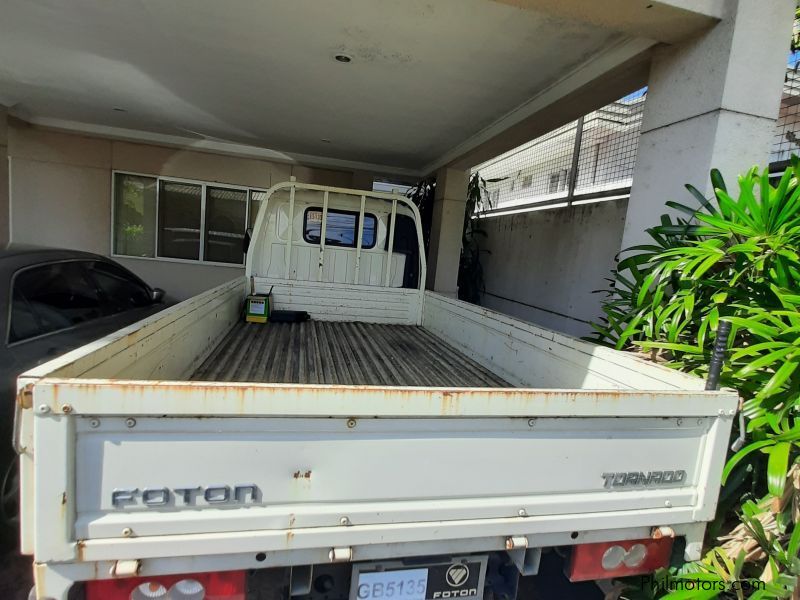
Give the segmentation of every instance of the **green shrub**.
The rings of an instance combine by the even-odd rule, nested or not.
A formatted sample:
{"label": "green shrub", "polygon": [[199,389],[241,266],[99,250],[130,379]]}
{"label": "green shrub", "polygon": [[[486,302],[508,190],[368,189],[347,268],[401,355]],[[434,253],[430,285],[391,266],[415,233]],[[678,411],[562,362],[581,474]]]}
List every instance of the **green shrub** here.
{"label": "green shrub", "polygon": [[726,544],[711,551],[701,563],[690,568],[727,582],[732,576],[755,577],[770,582],[770,589],[757,597],[790,597],[800,575],[798,514],[800,478],[796,464],[800,447],[800,192],[800,162],[796,158],[774,186],[767,171],[754,168],[739,178],[738,196],[731,196],[718,170],[710,174],[715,193],[711,201],[691,185],[686,187],[700,205],[698,209],[670,201],[666,203],[682,217],[661,216],[661,224],[647,231],[653,243],[630,248],[614,273],[603,307],[605,318],[595,326],[594,341],[620,349],[647,352],[653,361],[706,377],[719,322],[731,322],[728,357],[722,368],[721,384],[738,390],[743,399],[742,411],[746,419],[745,446],[729,457],[724,473],[719,515],[709,531],[715,534],[730,527],[731,514],[740,514],[736,530],[742,544]]}

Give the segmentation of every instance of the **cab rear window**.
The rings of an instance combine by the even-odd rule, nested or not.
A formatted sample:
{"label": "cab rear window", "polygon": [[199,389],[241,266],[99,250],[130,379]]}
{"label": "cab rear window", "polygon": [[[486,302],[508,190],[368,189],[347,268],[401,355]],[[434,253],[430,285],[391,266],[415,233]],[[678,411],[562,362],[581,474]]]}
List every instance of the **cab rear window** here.
{"label": "cab rear window", "polygon": [[[325,245],[355,248],[357,244],[359,221],[359,213],[357,212],[328,209],[325,230]],[[323,211],[321,207],[310,207],[304,212],[303,237],[306,242],[312,244],[319,244],[321,237]],[[362,248],[367,249],[375,246],[377,234],[377,218],[374,214],[364,213],[364,226],[362,240]]]}

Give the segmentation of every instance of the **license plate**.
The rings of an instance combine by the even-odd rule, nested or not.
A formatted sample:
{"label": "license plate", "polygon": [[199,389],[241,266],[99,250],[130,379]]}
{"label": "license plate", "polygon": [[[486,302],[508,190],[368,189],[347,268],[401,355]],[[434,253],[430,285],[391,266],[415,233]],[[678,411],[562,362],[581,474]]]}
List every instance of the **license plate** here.
{"label": "license plate", "polygon": [[437,600],[483,598],[483,589],[487,557],[461,557],[441,563],[428,563],[421,565],[410,565],[396,562],[382,563],[358,564],[354,566],[351,589],[350,600]]}

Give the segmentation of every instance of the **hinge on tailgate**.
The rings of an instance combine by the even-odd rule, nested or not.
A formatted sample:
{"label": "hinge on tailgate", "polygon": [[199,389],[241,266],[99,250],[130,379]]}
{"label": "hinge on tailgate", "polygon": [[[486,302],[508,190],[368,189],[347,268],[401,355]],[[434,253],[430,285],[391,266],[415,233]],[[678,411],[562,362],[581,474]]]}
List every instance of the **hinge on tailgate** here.
{"label": "hinge on tailgate", "polygon": [[512,536],[507,538],[506,539],[505,545],[507,550],[527,549],[528,545],[528,538],[524,536]]}
{"label": "hinge on tailgate", "polygon": [[20,408],[25,409],[29,409],[32,407],[33,395],[32,388],[34,387],[30,383],[23,386],[19,391],[17,397],[17,402]]}
{"label": "hinge on tailgate", "polygon": [[141,567],[141,562],[138,558],[134,560],[118,560],[111,566],[110,575],[113,577],[133,577],[139,574]]}
{"label": "hinge on tailgate", "polygon": [[345,562],[350,562],[352,559],[352,549],[349,547],[334,547],[329,552],[329,558],[330,562],[334,563]]}
{"label": "hinge on tailgate", "polygon": [[33,385],[29,383],[24,385],[18,392],[17,396],[17,400],[14,407],[13,436],[12,443],[17,454],[21,455],[26,452],[26,448],[22,446],[21,438],[22,434],[22,412],[23,410],[32,408],[33,396]]}

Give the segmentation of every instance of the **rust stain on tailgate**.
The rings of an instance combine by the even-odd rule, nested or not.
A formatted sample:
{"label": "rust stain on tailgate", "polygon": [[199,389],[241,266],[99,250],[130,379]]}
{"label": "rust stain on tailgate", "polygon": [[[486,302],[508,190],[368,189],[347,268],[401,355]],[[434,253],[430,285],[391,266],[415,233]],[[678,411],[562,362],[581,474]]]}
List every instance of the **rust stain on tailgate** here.
{"label": "rust stain on tailgate", "polygon": [[[335,418],[375,416],[410,415],[409,409],[416,406],[424,416],[458,416],[468,413],[473,416],[478,412],[497,416],[498,408],[510,416],[536,416],[539,409],[555,403],[564,406],[564,416],[573,416],[568,405],[579,404],[586,406],[617,405],[634,397],[638,406],[648,406],[663,401],[664,392],[637,390],[588,390],[501,388],[459,388],[309,384],[294,384],[182,381],[102,380],[70,380],[50,379],[46,382],[52,385],[52,409],[59,411],[58,391],[60,387],[63,400],[69,399],[76,414],[103,413],[102,406],[115,400],[123,394],[131,414],[150,414],[154,416],[294,416],[330,416]],[[694,399],[709,392],[672,390],[669,398]],[[158,409],[162,399],[169,402],[170,408]],[[357,415],[353,410],[354,403],[360,404],[360,411]],[[293,405],[299,408],[296,414],[292,410]],[[378,412],[370,412],[373,405]]]}

